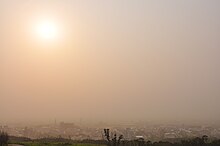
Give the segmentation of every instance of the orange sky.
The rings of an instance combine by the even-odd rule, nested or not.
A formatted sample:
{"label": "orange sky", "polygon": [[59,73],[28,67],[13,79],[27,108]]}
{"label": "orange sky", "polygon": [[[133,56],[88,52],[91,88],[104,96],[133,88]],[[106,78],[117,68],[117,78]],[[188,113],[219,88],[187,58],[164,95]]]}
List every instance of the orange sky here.
{"label": "orange sky", "polygon": [[[15,121],[24,122],[46,122],[55,118],[61,121],[76,121],[80,119],[100,121],[152,120],[209,121],[219,121],[219,94],[220,80],[219,75],[220,17],[219,1],[215,0],[209,1],[202,0],[188,1],[177,1],[173,0],[163,1],[105,1],[97,0],[93,1],[49,0],[0,0],[0,113],[1,117],[0,122],[11,122]],[[57,36],[53,39],[47,40],[37,35],[35,31],[38,25],[47,20],[57,27]]]}

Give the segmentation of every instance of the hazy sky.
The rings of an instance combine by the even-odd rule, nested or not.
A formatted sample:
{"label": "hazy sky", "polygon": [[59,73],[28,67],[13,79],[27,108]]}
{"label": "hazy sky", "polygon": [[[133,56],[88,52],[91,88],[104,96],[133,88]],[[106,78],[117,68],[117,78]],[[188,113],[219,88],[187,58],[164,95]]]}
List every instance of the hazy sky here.
{"label": "hazy sky", "polygon": [[[160,121],[164,120],[191,121],[206,121],[215,122],[220,120],[220,75],[220,0],[214,0],[116,0],[112,1],[94,0],[75,0],[0,0],[0,118],[0,122],[38,122],[56,119],[60,121],[76,121],[80,119],[98,121],[146,120]],[[35,26],[45,20],[53,23],[57,28],[58,32],[56,38],[49,40],[41,38],[35,34]]]}

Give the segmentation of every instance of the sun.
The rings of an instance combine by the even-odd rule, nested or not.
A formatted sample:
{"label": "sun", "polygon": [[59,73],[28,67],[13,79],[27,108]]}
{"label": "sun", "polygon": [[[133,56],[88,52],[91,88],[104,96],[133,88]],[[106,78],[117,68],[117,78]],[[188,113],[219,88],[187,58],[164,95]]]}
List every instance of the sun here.
{"label": "sun", "polygon": [[37,36],[42,39],[45,40],[53,40],[57,38],[58,36],[58,28],[55,22],[49,21],[50,20],[45,20],[41,22],[40,22],[37,24],[35,29],[36,31]]}

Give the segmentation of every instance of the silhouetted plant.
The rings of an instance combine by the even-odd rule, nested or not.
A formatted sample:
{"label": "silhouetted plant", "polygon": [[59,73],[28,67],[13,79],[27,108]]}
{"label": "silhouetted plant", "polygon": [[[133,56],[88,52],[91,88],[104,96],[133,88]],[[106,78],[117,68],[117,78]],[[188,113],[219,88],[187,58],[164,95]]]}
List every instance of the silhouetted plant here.
{"label": "silhouetted plant", "polygon": [[203,143],[207,143],[208,141],[208,136],[207,135],[203,135],[202,137]]}
{"label": "silhouetted plant", "polygon": [[151,146],[152,144],[152,142],[148,140],[146,143],[147,146]]}
{"label": "silhouetted plant", "polygon": [[0,135],[0,146],[4,146],[8,144],[9,137],[7,133],[6,132],[2,132],[1,130]]}
{"label": "silhouetted plant", "polygon": [[122,138],[123,140],[123,135],[120,135],[117,139],[117,135],[115,133],[114,136],[111,140],[110,137],[110,133],[109,129],[104,129],[104,136],[105,136],[108,143],[108,146],[119,146],[121,142]]}
{"label": "silhouetted plant", "polygon": [[109,143],[110,141],[110,136],[109,129],[104,129],[104,135],[106,138]]}
{"label": "silhouetted plant", "polygon": [[140,138],[136,140],[138,146],[144,146],[145,144],[145,142],[144,138]]}

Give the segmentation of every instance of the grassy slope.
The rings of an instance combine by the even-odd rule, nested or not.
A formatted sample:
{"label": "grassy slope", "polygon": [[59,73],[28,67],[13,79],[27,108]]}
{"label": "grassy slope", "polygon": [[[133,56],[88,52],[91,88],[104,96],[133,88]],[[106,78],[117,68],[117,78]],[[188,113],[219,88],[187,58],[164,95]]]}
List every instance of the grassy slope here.
{"label": "grassy slope", "polygon": [[106,146],[104,145],[89,144],[81,144],[83,143],[78,144],[64,143],[54,143],[56,142],[52,143],[48,143],[34,142],[22,142],[20,143],[16,143],[18,144],[26,146]]}

